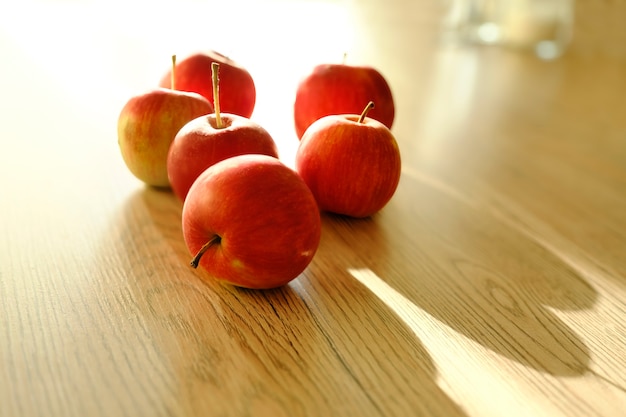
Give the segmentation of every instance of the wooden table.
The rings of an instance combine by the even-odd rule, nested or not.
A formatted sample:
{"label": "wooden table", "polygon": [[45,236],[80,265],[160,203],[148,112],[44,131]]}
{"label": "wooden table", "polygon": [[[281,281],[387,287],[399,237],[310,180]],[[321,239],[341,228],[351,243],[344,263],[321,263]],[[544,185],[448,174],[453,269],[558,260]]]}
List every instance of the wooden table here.
{"label": "wooden table", "polygon": [[[519,51],[451,46],[439,42],[440,2],[419,3],[353,2],[243,4],[231,15],[198,3],[174,6],[158,3],[149,11],[128,3],[124,8],[66,3],[17,6],[0,17],[0,139],[0,364],[0,413],[1,417],[69,416],[625,416],[626,405],[626,64],[608,59],[585,60],[572,55],[547,63]],[[243,290],[216,283],[202,271],[191,270],[180,227],[181,205],[171,193],[146,188],[127,171],[117,148],[116,123],[119,111],[130,94],[152,87],[169,64],[169,56],[204,48],[223,50],[247,66],[257,81],[258,99],[254,117],[274,135],[286,163],[291,163],[297,144],[290,110],[296,81],[311,66],[322,61],[339,61],[346,50],[348,62],[373,64],[386,75],[397,97],[397,117],[393,129],[403,153],[403,175],[395,197],[379,214],[362,221],[324,215],[322,240],[316,257],[304,273],[284,288],[268,291]]]}

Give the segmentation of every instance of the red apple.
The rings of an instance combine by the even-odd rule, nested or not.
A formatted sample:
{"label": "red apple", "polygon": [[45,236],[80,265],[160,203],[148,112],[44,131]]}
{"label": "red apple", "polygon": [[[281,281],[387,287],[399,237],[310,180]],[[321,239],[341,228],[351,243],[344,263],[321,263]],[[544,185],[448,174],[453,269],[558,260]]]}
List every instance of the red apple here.
{"label": "red apple", "polygon": [[364,103],[371,101],[376,102],[376,108],[372,110],[368,116],[377,120],[391,129],[394,118],[395,109],[391,89],[382,74],[376,68],[365,66],[355,66],[343,64],[323,64],[313,68],[312,72],[303,77],[298,84],[294,106],[295,127],[298,138],[301,138],[305,130],[315,121],[323,116],[339,114],[355,114],[361,111]]}
{"label": "red apple", "polygon": [[214,106],[215,113],[202,116],[191,121],[181,128],[171,145],[168,153],[167,166],[169,181],[174,192],[183,202],[190,187],[197,177],[210,166],[226,158],[243,154],[262,154],[278,158],[278,149],[272,137],[263,127],[247,118],[229,113],[221,113],[221,96],[219,92],[220,81],[218,73],[221,64],[213,63],[212,74],[215,101]]}
{"label": "red apple", "polygon": [[191,185],[201,173],[209,167],[222,160],[233,156],[245,154],[262,154],[278,158],[277,146],[268,132],[261,126],[247,118],[231,114],[221,114],[222,127],[218,127],[215,114],[209,114],[195,119],[186,124],[177,134],[170,148],[167,161],[169,181],[174,192],[180,199],[184,201]]}
{"label": "red apple", "polygon": [[303,135],[296,153],[295,168],[311,190],[321,210],[354,217],[368,217],[382,209],[395,193],[401,175],[401,159],[398,145],[391,131],[382,123],[365,116],[374,103],[370,102],[361,115],[334,115],[322,117],[312,124]]}
{"label": "red apple", "polygon": [[[200,94],[207,98],[210,102],[214,102],[211,80],[211,71],[212,63],[216,62],[220,64],[222,93],[221,102],[223,112],[234,114],[249,118],[252,114],[255,106],[256,96],[256,88],[251,74],[243,67],[231,59],[214,51],[192,54],[178,61],[175,68],[175,78],[176,88],[180,90],[195,92]],[[162,78],[158,84],[162,87],[167,87],[171,85],[172,78],[170,69]]]}
{"label": "red apple", "polygon": [[247,154],[233,157],[220,161],[203,172],[193,184],[183,205],[182,224],[184,239],[190,252],[194,257],[191,263],[193,267],[201,266],[215,279],[237,286],[258,289],[267,289],[282,286],[300,275],[311,261],[319,245],[321,230],[320,214],[315,200],[309,189],[296,172],[275,158],[264,155]]}
{"label": "red apple", "polygon": [[118,120],[118,142],[122,156],[129,170],[139,179],[149,185],[159,187],[169,187],[167,168],[167,157],[170,146],[180,128],[191,120],[203,115],[213,112],[212,104],[205,98],[198,94],[162,88],[157,88],[131,97],[121,110]]}

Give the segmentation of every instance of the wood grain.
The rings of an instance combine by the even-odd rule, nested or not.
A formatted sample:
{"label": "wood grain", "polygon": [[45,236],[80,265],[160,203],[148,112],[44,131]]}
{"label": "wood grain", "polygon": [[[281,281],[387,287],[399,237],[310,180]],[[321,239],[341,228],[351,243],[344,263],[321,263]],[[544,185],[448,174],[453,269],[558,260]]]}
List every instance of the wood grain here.
{"label": "wood grain", "polygon": [[572,45],[572,52],[580,56],[594,59],[604,56],[609,56],[621,60],[626,59],[626,49],[625,45],[626,35],[626,29],[621,22],[622,17],[626,14],[626,3],[622,0],[607,0],[599,2],[591,0],[575,0],[574,38]]}
{"label": "wood grain", "polygon": [[[110,9],[72,8],[84,22],[40,5],[34,16],[45,15],[60,28],[45,38],[29,39],[29,25],[13,23],[33,13],[26,9],[0,21],[0,52],[9,57],[0,80],[0,170],[0,417],[65,416],[454,416],[621,416],[626,406],[626,139],[624,62],[610,55],[592,61],[573,53],[550,64],[517,52],[492,48],[458,48],[440,44],[438,29],[443,10],[440,2],[403,3],[366,2],[291,3],[291,7],[271,2],[241,10],[250,30],[261,27],[257,40],[292,52],[276,56],[272,70],[258,64],[259,48],[235,37],[222,45],[238,51],[258,74],[259,98],[255,115],[277,139],[283,160],[290,165],[297,144],[288,103],[299,71],[351,44],[350,61],[374,63],[387,76],[396,96],[397,117],[393,129],[402,151],[403,169],[399,188],[390,203],[372,218],[357,220],[324,213],[322,239],[316,257],[303,274],[286,286],[272,291],[251,291],[224,285],[188,265],[190,257],[181,235],[181,204],[171,192],[142,186],[125,168],[116,145],[116,116],[131,90],[147,88],[161,58],[167,62],[173,44],[195,48],[192,25],[205,10],[173,22],[172,43],[157,47],[149,35],[160,36],[158,24],[137,31],[129,22],[114,19]],[[302,27],[301,50],[292,51],[277,19],[274,32],[252,18],[262,10],[276,17],[279,10]],[[71,63],[62,72],[48,51],[53,47]],[[321,36],[311,29],[324,18],[329,32]],[[335,37],[339,44],[321,43],[320,36]],[[84,73],[100,82],[86,82]],[[37,21],[45,29],[53,24]]]}

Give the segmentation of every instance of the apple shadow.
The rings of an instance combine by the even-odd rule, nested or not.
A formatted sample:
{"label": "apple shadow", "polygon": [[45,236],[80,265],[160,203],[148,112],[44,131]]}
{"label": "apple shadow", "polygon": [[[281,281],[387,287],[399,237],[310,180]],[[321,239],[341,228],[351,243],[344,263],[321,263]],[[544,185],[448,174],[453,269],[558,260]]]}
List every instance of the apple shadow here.
{"label": "apple shadow", "polygon": [[556,376],[575,376],[589,372],[590,351],[579,336],[563,322],[553,310],[581,310],[591,308],[597,299],[597,292],[573,269],[551,252],[501,220],[410,178],[403,177],[398,191],[388,206],[367,222],[350,222],[345,219],[328,217],[325,232],[335,242],[344,242],[333,249],[336,259],[344,264],[337,269],[369,269],[397,292],[441,323],[492,351],[529,368]]}
{"label": "apple shadow", "polygon": [[273,290],[247,290],[215,282],[201,270],[194,270],[189,265],[190,256],[182,238],[180,220],[182,205],[171,192],[143,187],[130,196],[115,218],[107,239],[114,245],[124,268],[126,291],[137,316],[141,317],[147,338],[152,341],[156,365],[175,401],[167,407],[193,413],[257,415],[261,412],[277,415],[303,416],[309,413],[311,404],[315,404],[320,415],[371,414],[373,409],[380,415],[411,415],[464,417],[465,413],[436,383],[437,373],[431,358],[409,327],[389,310],[380,299],[350,278],[343,266],[332,261],[333,242],[323,238],[321,253],[304,273],[287,285]]}

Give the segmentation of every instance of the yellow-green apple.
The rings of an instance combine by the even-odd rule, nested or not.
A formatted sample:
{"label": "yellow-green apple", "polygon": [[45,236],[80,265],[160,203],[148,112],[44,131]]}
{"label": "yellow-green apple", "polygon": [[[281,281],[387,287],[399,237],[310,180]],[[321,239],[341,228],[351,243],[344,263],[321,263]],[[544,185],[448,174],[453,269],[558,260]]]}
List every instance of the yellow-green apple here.
{"label": "yellow-green apple", "polygon": [[[199,52],[187,56],[177,62],[175,66],[174,80],[177,89],[199,93],[213,103],[213,91],[211,81],[211,73],[212,63],[216,62],[220,64],[221,85],[224,92],[221,97],[222,111],[250,118],[255,107],[256,97],[256,90],[254,81],[248,70],[233,60],[215,51]],[[172,80],[171,70],[164,74],[159,83],[160,87],[170,87]]]}
{"label": "yellow-green apple", "polygon": [[323,116],[341,114],[355,114],[361,111],[364,103],[371,101],[376,102],[376,108],[372,110],[368,116],[379,121],[391,129],[395,114],[394,99],[389,85],[381,72],[371,66],[359,66],[343,64],[323,64],[314,67],[311,72],[302,77],[297,87],[294,108],[294,118],[296,134],[300,139],[305,130],[315,121]]}
{"label": "yellow-green apple", "polygon": [[358,218],[370,216],[384,207],[392,197],[399,182],[401,171],[401,159],[398,144],[392,132],[382,123],[366,116],[373,104],[371,101],[360,115],[354,114],[324,116],[313,123],[305,132],[299,144],[296,154],[295,166],[297,171],[311,190],[321,210]]}
{"label": "yellow-green apple", "polygon": [[213,106],[208,100],[199,94],[163,88],[156,88],[131,97],[122,108],[118,118],[118,142],[122,156],[129,170],[139,179],[149,185],[157,187],[169,187],[167,168],[167,157],[170,146],[180,128],[191,120],[206,114],[213,112]]}
{"label": "yellow-green apple", "polygon": [[214,113],[201,116],[185,124],[176,135],[170,147],[167,159],[167,168],[169,181],[174,192],[183,202],[190,187],[197,177],[206,169],[217,162],[230,157],[243,154],[262,154],[278,158],[278,149],[271,135],[260,125],[247,118],[233,114],[221,112],[221,95],[219,91],[219,85],[221,81],[218,76],[220,64],[213,62]]}
{"label": "yellow-green apple", "polygon": [[211,166],[200,175],[193,184],[183,205],[182,216],[182,227],[184,239],[193,258],[190,264],[194,267],[201,266],[214,279],[237,286],[256,289],[268,289],[282,286],[299,276],[311,262],[319,245],[321,230],[320,212],[311,191],[296,172],[277,159],[266,155],[245,154],[225,159]]}

